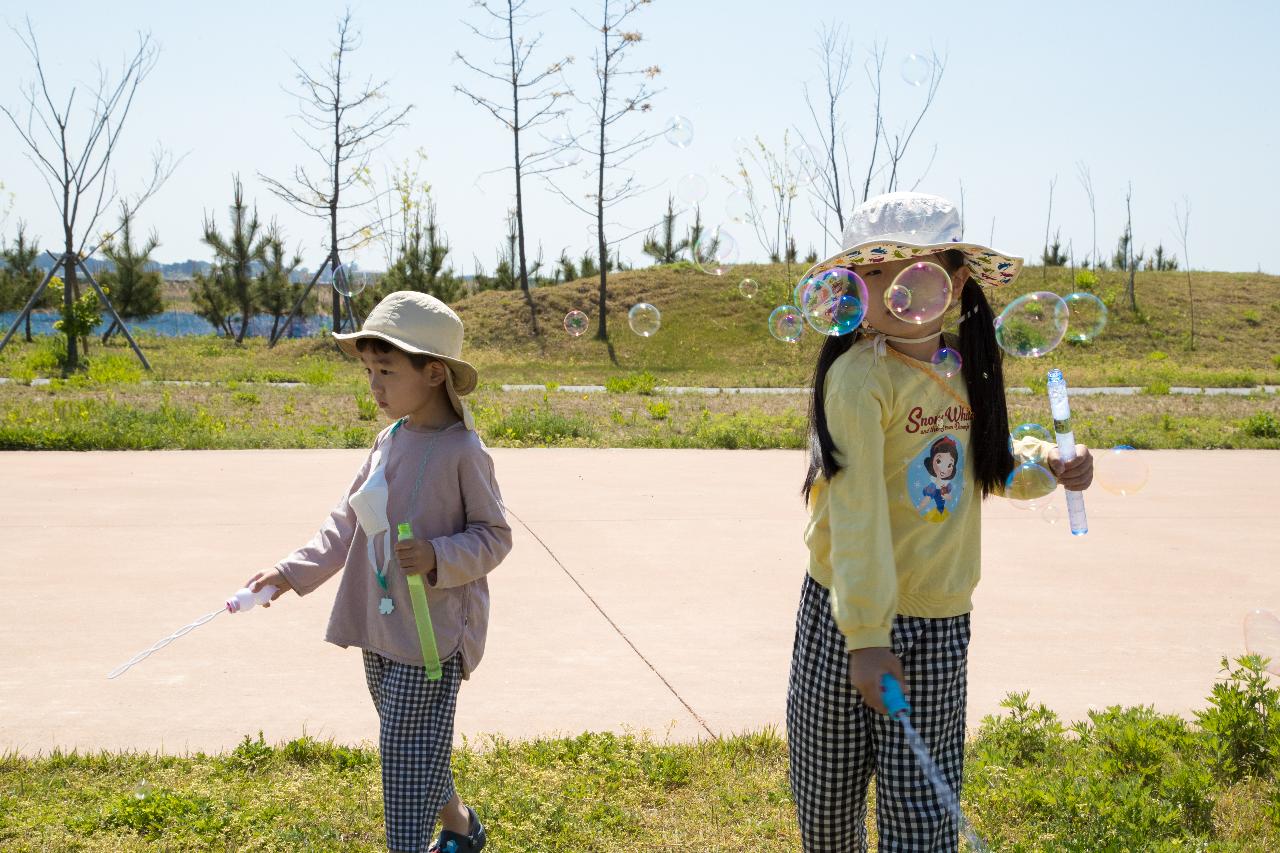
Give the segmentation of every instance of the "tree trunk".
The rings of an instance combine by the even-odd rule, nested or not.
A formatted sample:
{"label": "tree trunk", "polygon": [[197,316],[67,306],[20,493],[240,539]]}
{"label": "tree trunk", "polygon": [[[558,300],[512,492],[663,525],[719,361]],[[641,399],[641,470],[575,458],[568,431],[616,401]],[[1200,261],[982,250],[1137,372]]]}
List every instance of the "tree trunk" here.
{"label": "tree trunk", "polygon": [[[75,258],[72,235],[68,232],[66,236],[66,253],[63,258],[65,273],[63,292],[63,318],[69,321],[73,315],[74,294],[76,279],[75,263],[70,259]],[[66,334],[67,344],[67,357],[63,370],[64,379],[77,369],[79,361],[77,336],[71,334]]]}
{"label": "tree trunk", "polygon": [[601,99],[599,117],[599,159],[597,193],[597,228],[599,268],[598,319],[597,339],[608,342],[607,325],[607,245],[605,235],[605,220],[603,196],[606,161],[606,120],[608,113],[609,60],[608,45],[608,0],[605,0],[604,17],[606,23],[605,36],[604,63],[602,67],[601,88]]}

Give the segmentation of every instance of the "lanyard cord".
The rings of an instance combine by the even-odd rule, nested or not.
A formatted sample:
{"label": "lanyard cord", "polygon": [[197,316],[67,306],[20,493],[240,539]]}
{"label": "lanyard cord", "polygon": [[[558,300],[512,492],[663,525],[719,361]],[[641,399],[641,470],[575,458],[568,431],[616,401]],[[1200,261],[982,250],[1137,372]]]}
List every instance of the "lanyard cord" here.
{"label": "lanyard cord", "polygon": [[[423,483],[427,463],[439,435],[451,427],[445,427],[434,434],[430,443],[424,452],[411,494],[408,505],[410,513],[415,505]],[[374,559],[375,577],[381,589],[386,591],[388,586],[385,572]],[[392,428],[389,439],[394,438],[395,433],[406,420],[402,418]],[[390,446],[389,440],[387,451],[389,456]],[[389,555],[384,555],[384,560],[389,559]]]}

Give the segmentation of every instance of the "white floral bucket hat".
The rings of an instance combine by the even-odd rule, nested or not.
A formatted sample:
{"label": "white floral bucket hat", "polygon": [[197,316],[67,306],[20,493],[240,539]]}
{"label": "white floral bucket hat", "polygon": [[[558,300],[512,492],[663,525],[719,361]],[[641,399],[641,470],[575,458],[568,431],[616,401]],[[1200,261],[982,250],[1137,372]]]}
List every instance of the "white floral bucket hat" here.
{"label": "white floral bucket hat", "polygon": [[1023,259],[979,244],[962,241],[960,214],[951,202],[938,196],[913,192],[894,192],[868,199],[851,212],[842,237],[842,251],[813,266],[804,276],[808,278],[834,268],[844,268],[929,255],[952,249],[960,250],[973,277],[982,284],[998,287],[1012,282],[1023,267]]}

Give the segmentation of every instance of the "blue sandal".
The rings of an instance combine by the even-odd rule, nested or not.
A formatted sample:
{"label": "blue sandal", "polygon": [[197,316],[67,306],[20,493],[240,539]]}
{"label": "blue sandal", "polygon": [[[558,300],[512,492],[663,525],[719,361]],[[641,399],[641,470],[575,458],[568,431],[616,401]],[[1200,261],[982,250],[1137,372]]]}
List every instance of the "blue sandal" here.
{"label": "blue sandal", "polygon": [[443,828],[438,837],[429,849],[427,853],[477,853],[485,847],[486,841],[486,832],[475,811],[469,805],[467,809],[470,817],[470,828],[468,834],[464,835]]}

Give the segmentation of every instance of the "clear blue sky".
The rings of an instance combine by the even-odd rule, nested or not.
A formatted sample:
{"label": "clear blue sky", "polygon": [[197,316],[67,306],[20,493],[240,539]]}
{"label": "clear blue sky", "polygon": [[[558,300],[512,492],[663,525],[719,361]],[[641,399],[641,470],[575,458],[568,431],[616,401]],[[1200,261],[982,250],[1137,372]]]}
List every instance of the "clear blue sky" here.
{"label": "clear blue sky", "polygon": [[[698,171],[711,181],[707,219],[721,219],[735,136],[758,136],[775,148],[788,127],[811,131],[800,88],[819,79],[811,45],[824,20],[848,25],[860,60],[875,40],[887,41],[886,114],[892,128],[914,113],[920,91],[904,84],[898,70],[905,55],[935,49],[949,57],[940,92],[903,166],[908,188],[924,170],[935,143],[938,153],[919,189],[957,198],[963,180],[969,239],[993,241],[1002,250],[1037,258],[1043,241],[1049,180],[1057,175],[1053,223],[1082,255],[1091,240],[1087,199],[1077,179],[1077,161],[1090,167],[1097,196],[1099,249],[1109,255],[1123,226],[1125,185],[1132,180],[1135,242],[1149,250],[1159,242],[1179,253],[1172,205],[1189,198],[1191,262],[1195,268],[1280,272],[1272,230],[1280,191],[1279,65],[1273,54],[1280,21],[1277,5],[1263,2],[889,3],[653,1],[633,21],[644,37],[633,62],[663,68],[653,112],[630,126],[657,130],[674,113],[691,118],[695,142],[684,150],[660,141],[634,162],[640,179],[654,189],[615,213],[619,233],[653,223],[680,175]],[[324,227],[289,210],[255,176],[260,172],[283,177],[310,154],[294,138],[291,55],[311,69],[322,64],[344,4],[328,0],[203,4],[149,2],[5,4],[4,22],[16,27],[30,14],[57,91],[93,79],[93,59],[115,70],[138,30],[148,30],[162,47],[159,63],[140,91],[116,164],[122,189],[136,187],[157,142],[187,159],[139,219],[160,234],[159,261],[209,258],[199,239],[202,214],[212,210],[224,222],[233,173],[239,172],[264,218],[276,217],[313,267],[322,257]],[[476,14],[464,0],[366,2],[350,4],[365,41],[354,57],[357,77],[387,78],[392,103],[414,105],[409,122],[375,158],[375,173],[421,148],[457,269],[471,273],[474,255],[491,270],[512,195],[508,174],[479,175],[507,164],[510,137],[485,113],[451,90],[453,82],[479,83],[452,58],[459,45],[479,61],[489,53],[459,22]],[[13,128],[0,124],[0,179],[15,198],[5,237],[21,216],[49,247],[56,238],[57,215]],[[566,247],[576,257],[590,242],[587,219],[532,181],[526,206],[531,247],[552,260]],[[545,32],[543,60],[575,54],[569,81],[587,87],[594,36],[561,2],[532,0],[545,13],[529,30]],[[870,90],[859,68],[844,106],[856,167],[864,168],[871,123]],[[14,32],[0,31],[0,101],[19,107],[18,80],[31,80],[32,68]],[[822,248],[822,232],[801,202],[795,218],[800,247]],[[764,255],[746,225],[733,227],[748,258]],[[637,238],[622,244],[623,257],[643,264]],[[382,266],[380,249],[358,258],[367,269]],[[78,53],[64,60],[61,47],[70,43]]]}

